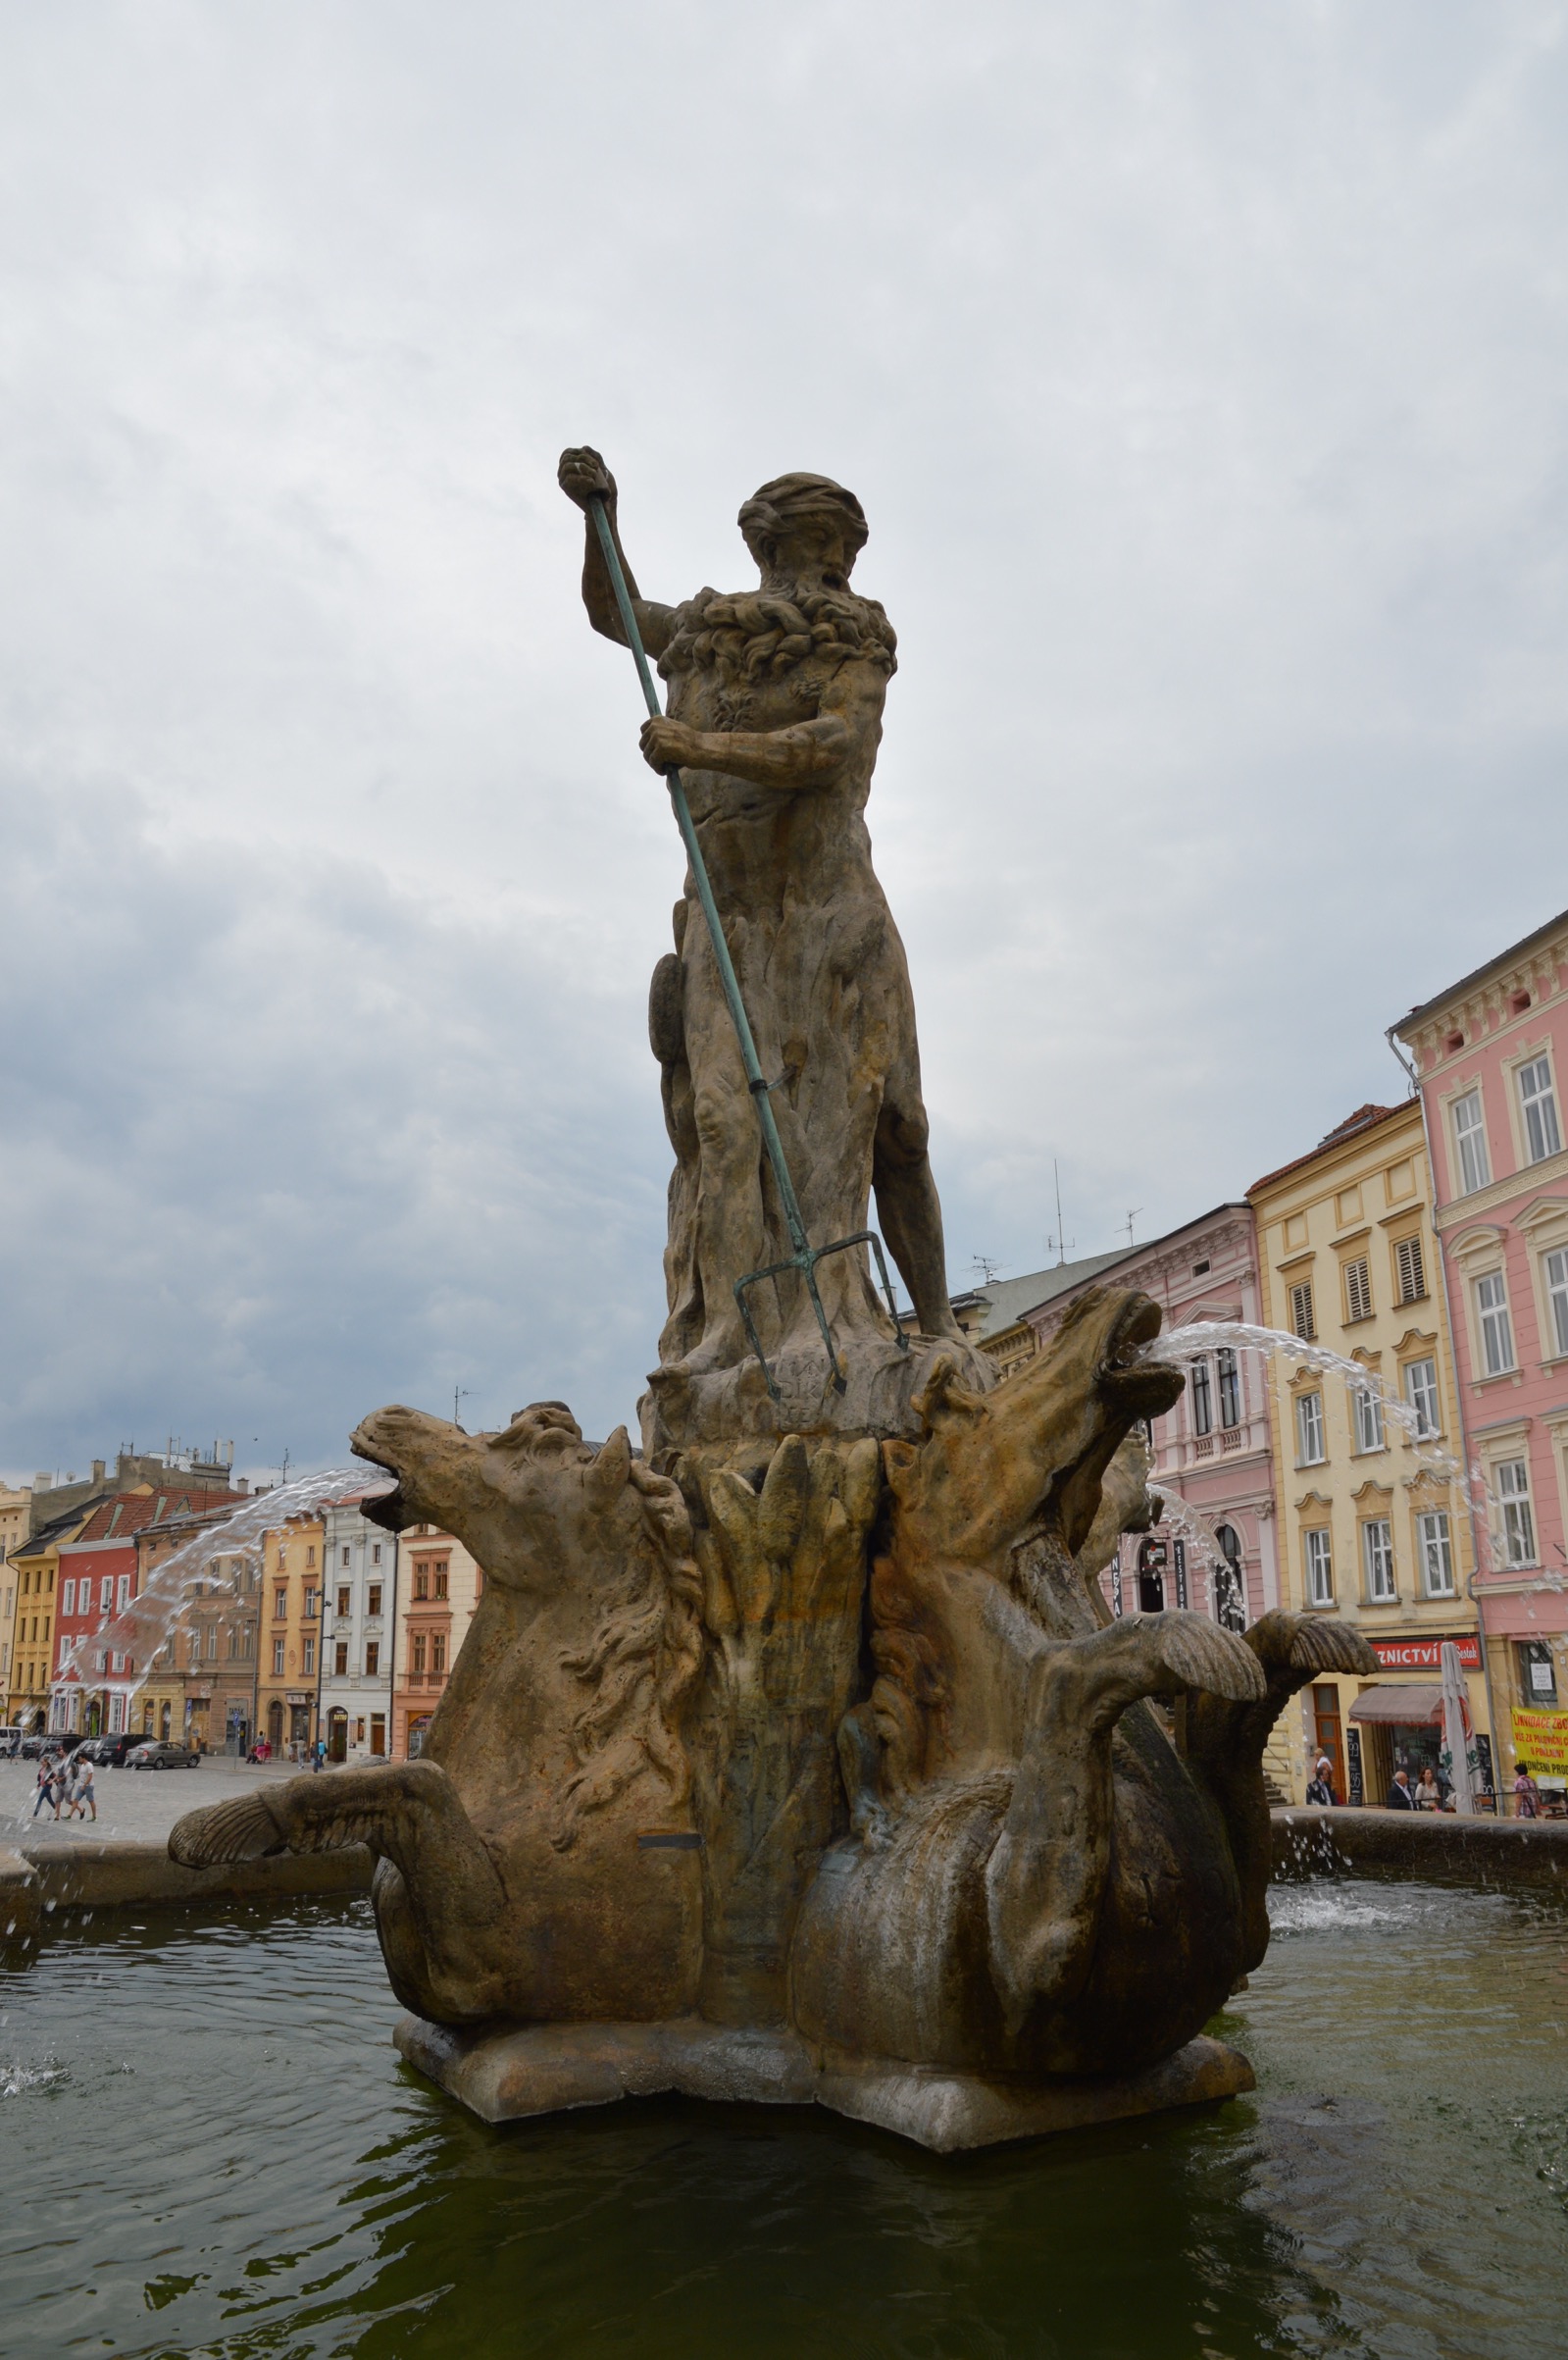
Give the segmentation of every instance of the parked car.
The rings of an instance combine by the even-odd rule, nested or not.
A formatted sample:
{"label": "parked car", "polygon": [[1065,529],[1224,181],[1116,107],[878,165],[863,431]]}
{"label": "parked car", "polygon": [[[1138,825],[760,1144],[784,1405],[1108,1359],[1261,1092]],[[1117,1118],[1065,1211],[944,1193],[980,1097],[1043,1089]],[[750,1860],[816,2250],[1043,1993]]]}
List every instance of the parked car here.
{"label": "parked car", "polygon": [[18,1724],[7,1724],[0,1727],[0,1759],[15,1759],[19,1755],[23,1732]]}
{"label": "parked car", "polygon": [[46,1731],[28,1734],[23,1737],[19,1750],[22,1759],[36,1760],[46,1752],[58,1753],[69,1757],[74,1755],[81,1741],[68,1732]]}
{"label": "parked car", "polygon": [[131,1746],[125,1756],[125,1767],[134,1770],[160,1770],[176,1767],[197,1768],[201,1760],[200,1753],[183,1745],[161,1739],[143,1740]]}
{"label": "parked car", "polygon": [[139,1746],[148,1742],[145,1732],[132,1730],[105,1734],[87,1740],[81,1750],[98,1767],[124,1767],[128,1753]]}

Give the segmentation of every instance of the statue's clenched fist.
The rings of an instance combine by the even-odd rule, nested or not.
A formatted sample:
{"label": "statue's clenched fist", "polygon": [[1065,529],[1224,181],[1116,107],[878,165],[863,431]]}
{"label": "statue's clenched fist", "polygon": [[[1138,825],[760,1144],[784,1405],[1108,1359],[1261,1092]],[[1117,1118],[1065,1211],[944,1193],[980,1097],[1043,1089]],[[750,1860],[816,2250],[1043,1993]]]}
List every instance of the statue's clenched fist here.
{"label": "statue's clenched fist", "polygon": [[616,485],[600,454],[589,446],[568,448],[561,456],[558,466],[558,481],[561,488],[574,503],[584,509],[596,494],[612,504],[616,497]]}
{"label": "statue's clenched fist", "polygon": [[641,727],[640,744],[643,757],[653,769],[663,774],[682,766],[699,766],[703,747],[700,734],[682,722],[663,718],[650,718]]}

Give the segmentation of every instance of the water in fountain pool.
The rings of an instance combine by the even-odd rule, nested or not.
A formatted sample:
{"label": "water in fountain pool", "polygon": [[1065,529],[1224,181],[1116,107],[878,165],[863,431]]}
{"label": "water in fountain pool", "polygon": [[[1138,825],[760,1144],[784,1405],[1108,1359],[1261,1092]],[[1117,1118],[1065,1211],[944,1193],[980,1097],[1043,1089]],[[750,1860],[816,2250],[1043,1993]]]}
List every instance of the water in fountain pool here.
{"label": "water in fountain pool", "polygon": [[784,2360],[847,2351],[883,2360],[1150,2360],[1283,2352],[1557,2360],[1568,2311],[1568,1920],[1529,1901],[1418,1886],[1339,1882],[1277,1887],[1272,1952],[1221,2027],[1258,2065],[1260,2094],[1214,2113],[1166,2117],[1028,2147],[944,2160],[824,2114],[653,2101],[494,2129],[466,2117],[397,2063],[386,2042],[394,2013],[364,1903],[320,1903],[274,1915],[240,1906],[202,1924],[173,1912],[80,1923],[0,1978],[0,2307],[7,2350],[154,2355],[364,2355],[364,2360],[633,2355],[639,2360]]}

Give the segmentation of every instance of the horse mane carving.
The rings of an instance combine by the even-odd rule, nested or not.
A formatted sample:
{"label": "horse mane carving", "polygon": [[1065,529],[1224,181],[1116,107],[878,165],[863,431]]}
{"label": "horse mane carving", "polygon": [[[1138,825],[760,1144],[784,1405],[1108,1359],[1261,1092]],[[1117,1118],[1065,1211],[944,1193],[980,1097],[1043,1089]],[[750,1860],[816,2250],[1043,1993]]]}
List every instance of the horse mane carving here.
{"label": "horse mane carving", "polygon": [[663,1780],[671,1807],[684,1802],[690,1780],[685,1751],[675,1731],[676,1707],[698,1670],[702,1652],[700,1616],[701,1578],[693,1553],[690,1521],[677,1484],[632,1460],[627,1479],[640,1506],[636,1541],[627,1561],[624,1580],[609,1600],[589,1646],[559,1661],[587,1692],[569,1728],[578,1768],[557,1790],[549,1837],[557,1851],[571,1848],[583,1816],[611,1801],[644,1766]]}

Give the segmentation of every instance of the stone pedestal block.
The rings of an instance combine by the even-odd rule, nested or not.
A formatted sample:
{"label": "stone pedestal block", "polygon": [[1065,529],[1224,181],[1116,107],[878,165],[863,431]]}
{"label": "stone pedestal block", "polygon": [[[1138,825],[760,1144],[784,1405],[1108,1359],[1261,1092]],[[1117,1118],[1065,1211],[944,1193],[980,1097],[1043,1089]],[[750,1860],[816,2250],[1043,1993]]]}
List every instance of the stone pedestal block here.
{"label": "stone pedestal block", "polygon": [[895,2132],[939,2153],[988,2146],[1229,2098],[1256,2086],[1249,2061],[1221,2043],[1201,2035],[1156,2066],[1126,2076],[1047,2081],[1000,2080],[815,2049],[789,2029],[760,2030],[714,2026],[695,2019],[649,2023],[560,2024],[495,2031],[459,2031],[405,2015],[393,2032],[404,2059],[485,2121],[495,2123],[673,2091],[714,2101],[817,2105]]}

